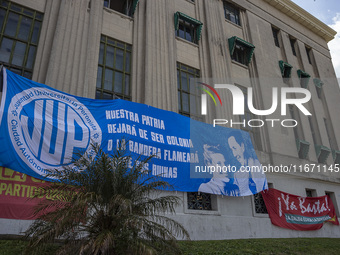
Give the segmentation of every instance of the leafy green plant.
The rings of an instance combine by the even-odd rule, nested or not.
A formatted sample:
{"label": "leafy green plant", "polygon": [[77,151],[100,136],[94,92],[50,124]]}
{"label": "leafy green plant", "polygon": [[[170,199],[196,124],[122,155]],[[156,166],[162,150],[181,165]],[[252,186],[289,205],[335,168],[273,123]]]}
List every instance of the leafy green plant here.
{"label": "leafy green plant", "polygon": [[177,237],[190,239],[188,233],[181,224],[170,218],[166,214],[175,212],[175,207],[180,201],[177,196],[169,195],[160,196],[162,188],[168,190],[172,188],[169,184],[152,175],[145,167],[152,157],[133,161],[131,157],[123,151],[117,151],[111,155],[107,154],[97,146],[93,146],[96,156],[93,161],[89,160],[90,155],[85,154],[75,161],[75,166],[85,170],[80,172],[67,167],[60,171],[56,170],[49,171],[48,178],[59,178],[59,182],[52,183],[39,191],[36,195],[49,197],[38,205],[35,212],[39,218],[34,221],[24,235],[30,240],[25,252],[29,254],[37,253],[47,245],[57,239],[64,240],[63,244],[57,252],[59,254],[156,254],[160,251],[168,251],[175,254],[180,253],[176,241]]}

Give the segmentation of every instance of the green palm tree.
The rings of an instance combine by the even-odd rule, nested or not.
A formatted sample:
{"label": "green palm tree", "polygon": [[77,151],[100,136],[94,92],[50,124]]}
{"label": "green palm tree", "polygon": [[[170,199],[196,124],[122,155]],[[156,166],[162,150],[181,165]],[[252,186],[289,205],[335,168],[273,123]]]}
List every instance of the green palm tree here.
{"label": "green palm tree", "polygon": [[182,238],[189,239],[188,232],[176,221],[165,215],[169,213],[175,213],[175,207],[181,201],[177,196],[169,195],[160,196],[160,190],[168,190],[172,188],[169,184],[152,175],[145,168],[151,158],[136,161],[131,167],[132,158],[120,150],[111,155],[104,153],[98,146],[93,146],[96,154],[96,159],[91,162],[86,153],[75,162],[76,167],[87,170],[81,172],[66,168],[61,171],[50,171],[48,177],[57,178],[61,181],[52,183],[39,191],[36,196],[44,195],[47,199],[36,208],[38,219],[34,221],[25,234],[29,241],[26,252],[30,254],[34,252],[39,253],[40,249],[57,239],[63,239],[62,245],[57,254],[156,254],[160,251],[166,251],[176,254],[181,253],[176,243],[176,238]]}

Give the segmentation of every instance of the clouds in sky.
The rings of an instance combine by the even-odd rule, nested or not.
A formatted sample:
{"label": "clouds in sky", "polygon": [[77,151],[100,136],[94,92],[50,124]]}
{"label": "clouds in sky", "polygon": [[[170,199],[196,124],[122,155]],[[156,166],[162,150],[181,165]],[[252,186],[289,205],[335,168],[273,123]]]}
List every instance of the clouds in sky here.
{"label": "clouds in sky", "polygon": [[337,35],[335,37],[332,41],[330,41],[328,45],[331,53],[333,63],[337,77],[340,78],[340,13],[337,13],[335,17],[332,18],[333,23],[328,25],[332,28],[336,31],[337,31]]}
{"label": "clouds in sky", "polygon": [[338,33],[334,40],[330,41],[328,45],[331,53],[333,63],[337,77],[340,78],[340,9],[339,0],[291,0],[300,6],[320,20],[332,28]]}

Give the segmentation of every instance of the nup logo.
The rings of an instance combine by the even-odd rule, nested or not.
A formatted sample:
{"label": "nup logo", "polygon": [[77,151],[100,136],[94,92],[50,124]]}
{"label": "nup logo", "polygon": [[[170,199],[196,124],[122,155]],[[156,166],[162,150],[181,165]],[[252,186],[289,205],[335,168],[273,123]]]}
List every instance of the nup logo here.
{"label": "nup logo", "polygon": [[[233,115],[245,115],[245,105],[247,105],[249,111],[256,116],[268,116],[274,113],[278,108],[280,98],[280,109],[281,116],[286,116],[288,107],[290,105],[297,107],[304,115],[308,116],[312,115],[304,105],[306,103],[311,99],[311,95],[310,91],[304,88],[292,87],[283,87],[279,88],[275,87],[272,88],[272,103],[269,109],[256,109],[253,100],[253,87],[247,87],[247,99],[242,90],[237,86],[229,84],[215,84],[214,87],[204,83],[198,82],[204,86],[209,88],[218,98],[222,107],[222,102],[220,96],[215,89],[226,89],[232,94],[232,111]],[[230,126],[237,125],[253,127],[263,127],[265,122],[269,123],[273,127],[275,126],[274,122],[280,122],[283,127],[294,127],[298,125],[298,122],[294,119],[263,119],[259,118],[257,119],[244,120],[241,122],[237,122],[231,118],[230,120],[224,119],[214,119],[213,123],[214,127],[216,124],[223,125],[230,123]],[[199,88],[206,93],[201,95],[201,115],[207,115],[207,93],[213,100],[216,106],[216,101],[211,92],[203,88]],[[280,91],[282,95],[278,95]]]}
{"label": "nup logo", "polygon": [[[208,94],[214,102],[215,106],[217,105],[216,101],[212,93],[206,89],[205,89],[201,87],[198,88],[205,92],[208,93],[207,94],[201,94],[201,114],[203,115],[207,115],[207,95]],[[211,86],[205,83],[199,82],[198,83],[210,89],[217,97],[218,98],[221,105],[222,107],[222,101],[219,95],[215,89]]]}

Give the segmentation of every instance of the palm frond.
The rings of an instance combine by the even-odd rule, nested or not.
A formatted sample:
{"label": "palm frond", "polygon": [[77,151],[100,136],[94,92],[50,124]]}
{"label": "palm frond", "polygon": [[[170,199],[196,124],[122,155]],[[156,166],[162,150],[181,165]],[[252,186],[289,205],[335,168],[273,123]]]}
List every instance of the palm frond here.
{"label": "palm frond", "polygon": [[59,239],[65,240],[58,254],[67,254],[71,252],[75,254],[153,254],[165,249],[177,255],[179,251],[176,242],[176,238],[189,238],[188,233],[181,224],[166,216],[169,213],[175,213],[175,208],[180,202],[179,197],[171,195],[161,196],[160,190],[171,190],[172,186],[158,177],[145,170],[145,164],[152,160],[152,157],[139,157],[131,164],[133,158],[124,151],[119,150],[112,154],[107,154],[97,146],[92,145],[96,155],[92,162],[89,154],[79,155],[74,163],[76,168],[85,170],[78,172],[69,167],[59,170],[50,170],[47,176],[49,178],[58,179],[58,182],[49,184],[37,191],[34,197],[42,197],[46,198],[35,208],[35,213],[38,218],[26,232],[26,237],[30,239],[28,246],[29,251],[33,252],[37,251],[47,243]]}

